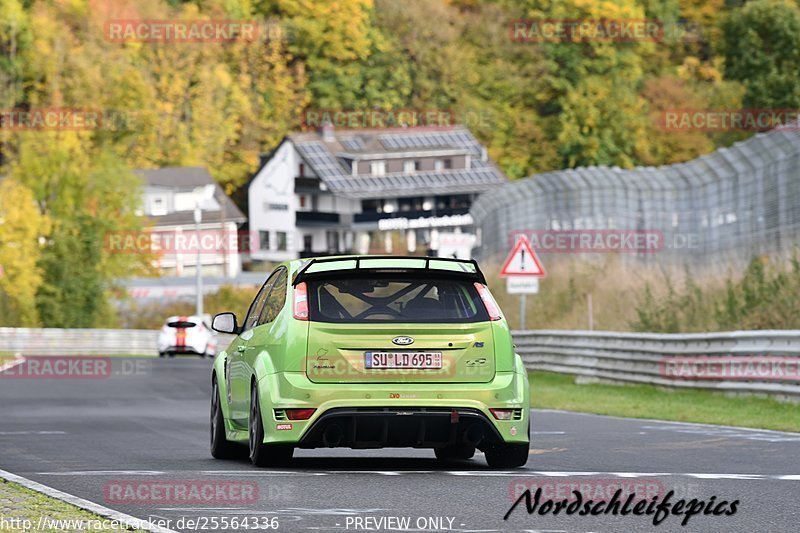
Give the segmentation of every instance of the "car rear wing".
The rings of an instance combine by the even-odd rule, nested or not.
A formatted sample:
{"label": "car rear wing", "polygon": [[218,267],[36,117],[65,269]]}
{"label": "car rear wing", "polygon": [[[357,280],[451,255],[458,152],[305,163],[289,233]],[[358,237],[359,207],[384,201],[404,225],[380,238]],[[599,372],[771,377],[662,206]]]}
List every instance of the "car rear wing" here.
{"label": "car rear wing", "polygon": [[311,259],[302,265],[295,275],[292,282],[294,286],[307,280],[330,278],[333,274],[337,277],[362,277],[369,274],[399,273],[412,277],[428,277],[435,275],[458,278],[479,283],[486,284],[486,279],[475,260],[465,260],[449,258],[404,256],[365,255],[358,256],[319,258]]}

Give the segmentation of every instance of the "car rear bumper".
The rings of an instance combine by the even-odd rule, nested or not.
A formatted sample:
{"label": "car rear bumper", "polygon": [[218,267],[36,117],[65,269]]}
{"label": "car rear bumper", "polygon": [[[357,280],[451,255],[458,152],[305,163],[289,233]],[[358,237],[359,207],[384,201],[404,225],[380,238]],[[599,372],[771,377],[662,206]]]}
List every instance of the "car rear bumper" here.
{"label": "car rear bumper", "polygon": [[399,408],[395,407],[363,408],[336,408],[328,410],[316,419],[308,428],[297,445],[302,448],[334,447],[367,448],[402,447],[433,448],[458,445],[485,446],[500,444],[504,441],[497,429],[483,413],[475,409],[465,408]]}
{"label": "car rear bumper", "polygon": [[204,355],[206,353],[203,348],[190,346],[167,346],[159,349],[159,351],[163,353],[186,354]]}
{"label": "car rear bumper", "polygon": [[[266,443],[294,444],[300,447],[340,446],[357,448],[410,447],[432,448],[475,441],[481,447],[494,443],[528,443],[529,391],[527,375],[517,372],[498,372],[489,383],[472,383],[322,384],[311,382],[304,373],[277,373],[264,376],[259,384]],[[316,408],[315,414],[308,420],[287,420],[282,410],[291,408]],[[497,420],[489,409],[515,409],[512,420]],[[327,430],[337,425],[339,430]]]}

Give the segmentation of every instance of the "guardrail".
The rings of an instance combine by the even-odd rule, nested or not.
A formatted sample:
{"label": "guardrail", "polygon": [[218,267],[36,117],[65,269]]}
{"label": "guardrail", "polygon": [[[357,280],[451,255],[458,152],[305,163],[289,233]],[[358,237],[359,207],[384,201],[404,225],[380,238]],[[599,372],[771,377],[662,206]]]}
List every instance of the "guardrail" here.
{"label": "guardrail", "polygon": [[[740,393],[755,393],[800,398],[800,330],[776,330],[689,334],[664,334],[553,330],[513,331],[516,348],[528,369],[571,374],[586,379],[632,383],[640,383],[679,388],[698,388]],[[31,355],[138,355],[157,356],[157,331],[149,330],[0,328],[0,353]],[[226,347],[234,337],[230,335],[218,335],[218,350]]]}
{"label": "guardrail", "polygon": [[696,388],[741,393],[755,393],[800,398],[800,330],[772,330],[690,334],[662,334],[589,331],[540,330],[513,331],[516,348],[528,369],[570,374],[590,380],[648,384],[678,388]]}
{"label": "guardrail", "polygon": [[[134,355],[157,356],[157,346],[158,330],[76,329],[38,328],[0,328],[0,354],[4,353],[27,355]],[[229,335],[217,335],[218,350],[228,345],[233,337]]]}

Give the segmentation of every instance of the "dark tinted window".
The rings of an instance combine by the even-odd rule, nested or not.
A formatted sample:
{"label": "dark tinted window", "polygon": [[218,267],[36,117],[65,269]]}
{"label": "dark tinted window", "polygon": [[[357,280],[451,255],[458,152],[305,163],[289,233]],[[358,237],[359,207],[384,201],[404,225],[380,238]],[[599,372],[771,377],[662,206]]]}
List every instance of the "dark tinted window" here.
{"label": "dark tinted window", "polygon": [[283,269],[280,269],[273,272],[262,287],[250,307],[247,315],[243,324],[243,331],[246,331],[252,328],[256,325],[261,312],[263,310],[265,302],[278,276]]}
{"label": "dark tinted window", "polygon": [[282,268],[273,284],[260,315],[257,325],[260,325],[271,322],[277,317],[279,313],[285,305],[288,276],[286,269]]}
{"label": "dark tinted window", "polygon": [[194,322],[184,321],[175,321],[167,323],[169,324],[166,325],[173,328],[190,328],[195,326],[196,324]]}
{"label": "dark tinted window", "polygon": [[381,276],[368,279],[335,279],[309,282],[309,311],[311,321],[328,322],[441,322],[445,323],[472,322],[488,320],[488,315],[473,284],[466,281],[443,279],[400,278],[393,276]]}

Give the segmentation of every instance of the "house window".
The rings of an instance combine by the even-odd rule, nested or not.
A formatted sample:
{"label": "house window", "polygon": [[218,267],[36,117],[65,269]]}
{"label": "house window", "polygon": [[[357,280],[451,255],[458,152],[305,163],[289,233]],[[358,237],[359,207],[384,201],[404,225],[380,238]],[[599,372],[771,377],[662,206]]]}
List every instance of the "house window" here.
{"label": "house window", "polygon": [[300,163],[299,166],[299,177],[305,177],[305,167],[304,163]]}
{"label": "house window", "polygon": [[306,196],[301,195],[300,197],[299,195],[299,205],[301,208],[305,208],[306,206]]}
{"label": "house window", "polygon": [[270,232],[262,230],[259,233],[259,250],[270,250]]}
{"label": "house window", "polygon": [[162,216],[167,214],[166,203],[163,197],[155,197],[151,199],[150,206],[150,216]]}
{"label": "house window", "polygon": [[370,199],[372,200],[361,200],[361,211],[364,213],[374,213],[379,211],[379,201]]}
{"label": "house window", "polygon": [[435,170],[439,171],[437,170],[451,169],[453,168],[452,163],[452,159],[447,158],[449,159],[437,160],[435,162]]}
{"label": "house window", "polygon": [[340,252],[339,237],[339,233],[336,231],[326,231],[326,239],[327,249],[328,253],[336,254]]}
{"label": "house window", "polygon": [[385,175],[386,171],[386,166],[384,161],[377,161],[370,164],[370,171],[371,175],[376,176],[380,176]]}
{"label": "house window", "polygon": [[403,170],[405,174],[410,174],[416,171],[420,171],[420,166],[419,161],[413,160],[403,161]]}
{"label": "house window", "polygon": [[313,236],[310,234],[305,234],[303,237],[303,251],[308,252],[312,252],[313,240]]}
{"label": "house window", "polygon": [[278,251],[287,251],[287,233],[279,231],[276,234],[276,243]]}

